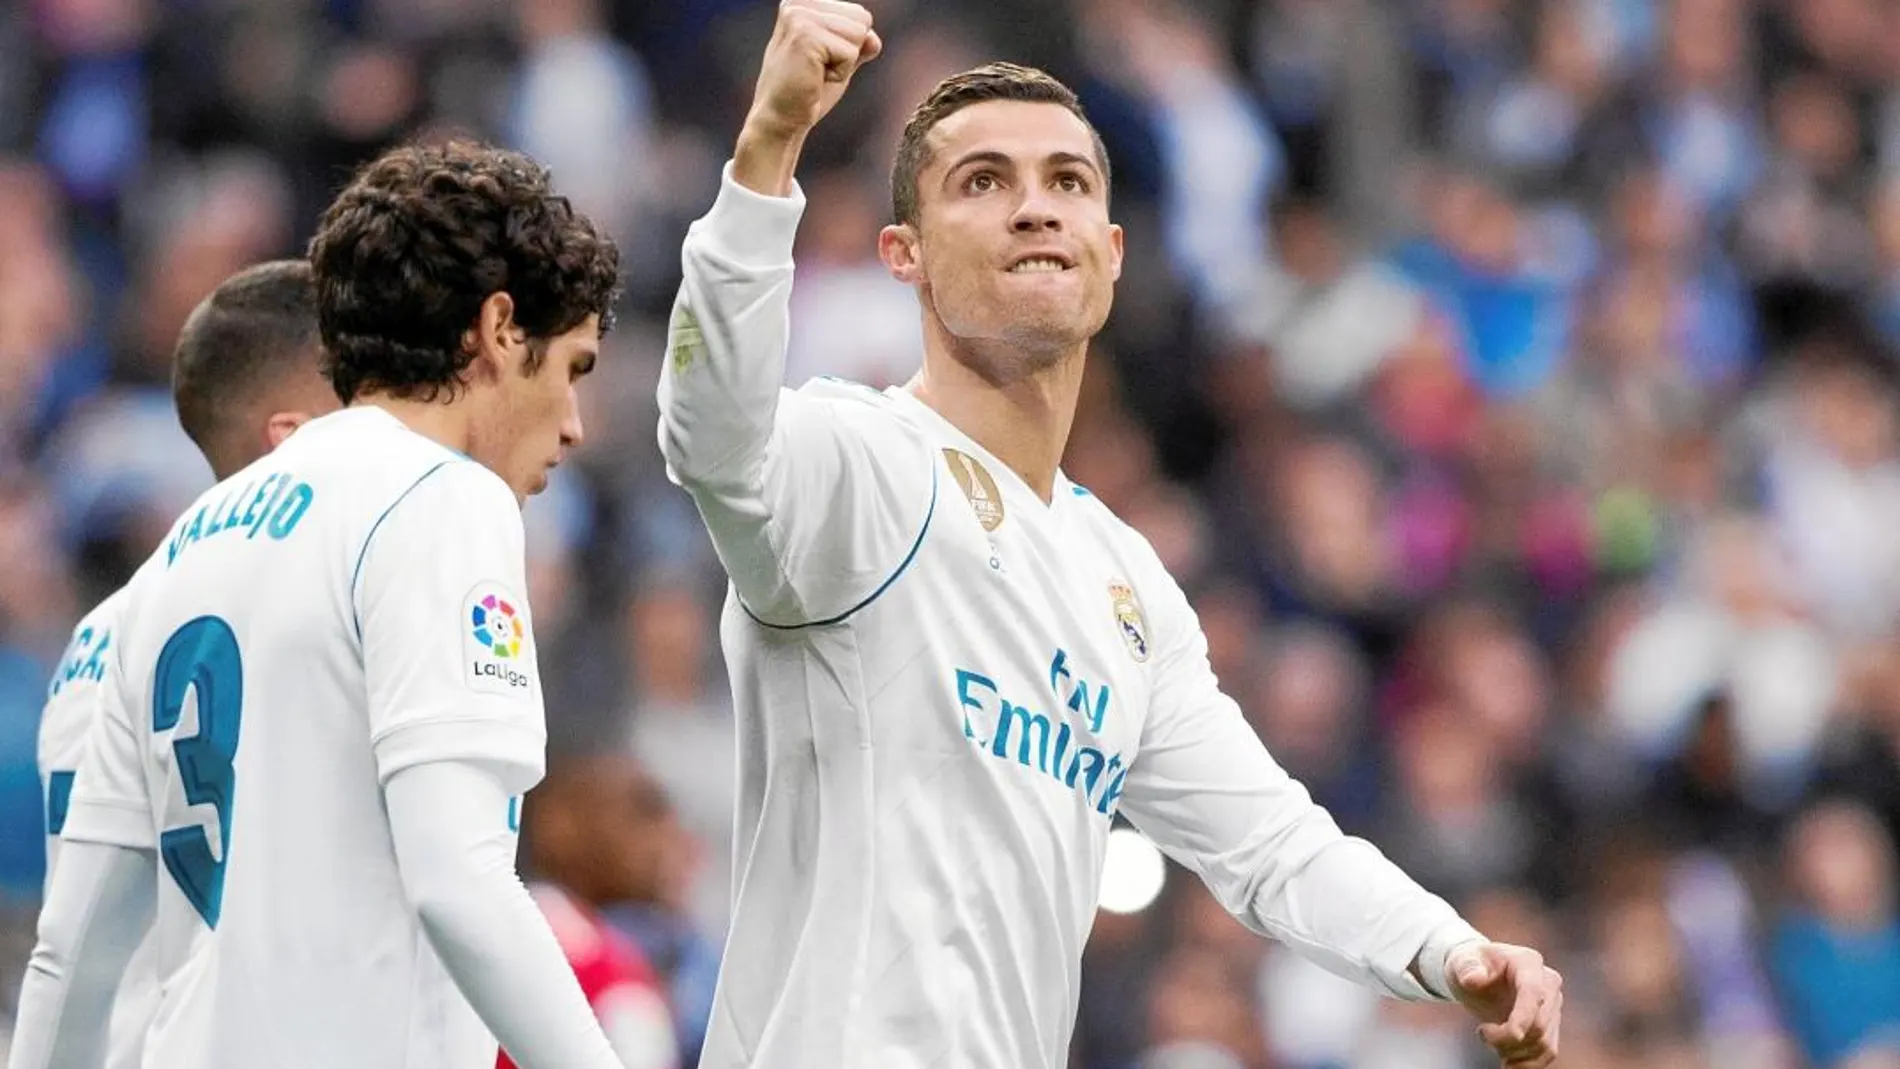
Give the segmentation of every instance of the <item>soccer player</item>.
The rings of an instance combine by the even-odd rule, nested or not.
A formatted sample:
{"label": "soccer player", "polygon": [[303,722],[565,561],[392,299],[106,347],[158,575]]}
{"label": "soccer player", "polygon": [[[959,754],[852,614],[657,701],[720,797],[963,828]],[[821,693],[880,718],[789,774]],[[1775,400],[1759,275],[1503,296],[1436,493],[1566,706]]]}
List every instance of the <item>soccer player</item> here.
{"label": "soccer player", "polygon": [[740,798],[735,909],[704,1067],[964,1067],[1063,1067],[1109,828],[1119,813],[1199,877],[1239,920],[1337,972],[1404,1000],[1461,1001],[1481,1019],[1480,1034],[1513,1069],[1548,1066],[1556,1051],[1561,981],[1534,950],[1491,943],[1366,843],[1347,836],[1272,759],[1213,677],[1195,614],[1148,544],[1059,471],[1090,340],[1108,316],[1124,238],[1109,216],[1107,159],[1070,91],[1041,72],[996,63],[945,80],[911,116],[894,159],[894,222],[878,238],[885,266],[918,293],[926,341],[922,370],[907,386],[881,392],[825,381],[782,391],[794,235],[804,201],[793,179],[803,140],[881,46],[864,8],[830,0],[785,0],[764,57],[755,97],[712,209],[689,230],[662,383],[660,441],[673,478],[693,494],[732,583],[722,632],[739,715]]}
{"label": "soccer player", "polygon": [[[173,351],[173,394],[181,425],[209,462],[216,479],[225,479],[282,443],[299,425],[339,407],[336,396],[320,373],[318,330],[311,270],[306,260],[285,260],[258,264],[234,274],[196,307],[187,320]],[[123,591],[110,595],[80,621],[50,683],[39,728],[38,759],[44,792],[49,880],[58,858],[59,839],[89,725],[97,718],[106,658],[111,649]],[[114,1006],[107,1069],[137,1069],[145,1027],[157,1002],[157,982],[150,968],[151,946],[144,945],[128,966]]]}
{"label": "soccer player", "polygon": [[489,1069],[499,1039],[524,1069],[614,1069],[618,1064],[541,914],[514,872],[519,796],[543,774],[545,731],[531,614],[523,598],[522,502],[582,437],[574,384],[592,368],[617,284],[616,248],[550,188],[546,171],[519,154],[463,144],[397,149],[364,167],[329,208],[310,247],[326,373],[344,409],[318,419],[202,496],[128,585],[104,668],[102,714],[89,733],[22,997],[13,1067],[93,1067],[124,956],[150,919],[162,999],[146,1037],[145,1065],[213,1069],[285,1065]]}

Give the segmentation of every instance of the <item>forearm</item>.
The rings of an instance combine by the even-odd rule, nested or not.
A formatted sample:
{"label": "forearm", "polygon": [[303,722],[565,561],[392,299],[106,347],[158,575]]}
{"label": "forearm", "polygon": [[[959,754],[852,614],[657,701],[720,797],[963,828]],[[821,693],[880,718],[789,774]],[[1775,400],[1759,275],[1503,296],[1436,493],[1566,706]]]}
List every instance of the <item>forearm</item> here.
{"label": "forearm", "polygon": [[755,115],[747,120],[735,147],[732,177],[739,184],[761,195],[773,197],[789,197],[793,194],[795,173],[807,132],[803,129],[774,123]]}
{"label": "forearm", "polygon": [[1287,858],[1266,868],[1284,871],[1260,880],[1250,901],[1249,922],[1334,973],[1373,985],[1394,997],[1416,1001],[1448,999],[1444,977],[1445,957],[1454,946],[1481,936],[1442,899],[1421,887],[1368,842],[1341,834],[1323,811],[1315,807],[1287,843]]}
{"label": "forearm", "polygon": [[545,920],[515,873],[513,839],[501,826],[509,798],[497,779],[479,767],[450,761],[413,766],[392,776],[384,791],[405,887],[431,945],[470,1004],[521,1069],[621,1069]]}
{"label": "forearm", "polygon": [[[757,495],[772,442],[785,373],[785,354],[789,339],[794,240],[804,205],[802,193],[793,185],[785,197],[771,196],[747,187],[738,175],[741,164],[769,172],[775,164],[770,152],[728,164],[714,207],[691,226],[682,251],[682,283],[669,326],[668,352],[658,389],[661,449],[673,478],[691,490],[743,496]],[[771,179],[754,176],[748,180],[770,186]]]}
{"label": "forearm", "polygon": [[20,997],[16,1030],[8,1064],[11,1069],[92,1069],[104,1061],[114,998],[128,961],[151,925],[156,889],[155,863],[151,855],[139,850],[90,842],[65,843],[40,918],[37,944],[29,960]]}

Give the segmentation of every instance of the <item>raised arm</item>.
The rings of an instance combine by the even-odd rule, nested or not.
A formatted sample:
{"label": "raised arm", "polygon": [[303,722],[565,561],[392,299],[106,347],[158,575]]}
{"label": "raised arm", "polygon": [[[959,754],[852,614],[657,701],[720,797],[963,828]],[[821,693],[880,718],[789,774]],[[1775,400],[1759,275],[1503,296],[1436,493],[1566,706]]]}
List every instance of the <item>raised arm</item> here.
{"label": "raised arm", "polygon": [[1221,692],[1207,660],[1205,637],[1185,596],[1157,564],[1147,585],[1157,638],[1154,693],[1137,757],[1124,784],[1121,811],[1163,851],[1198,874],[1225,908],[1253,930],[1280,941],[1327,970],[1407,1001],[1460,1001],[1483,1020],[1482,1035],[1512,1069],[1543,1067],[1554,1057],[1561,980],[1533,950],[1490,943],[1446,902],[1422,888],[1368,842],[1344,835],[1329,815],[1275,762],[1232,700]]}
{"label": "raised arm", "polygon": [[744,607],[763,623],[790,628],[845,617],[897,571],[920,535],[932,500],[934,462],[872,391],[826,384],[795,392],[784,389],[794,239],[805,201],[793,177],[805,136],[842,94],[857,67],[875,56],[880,45],[863,8],[830,0],[787,0],[765,54],[753,105],[711,211],[692,225],[682,251],[683,282],[670,321],[668,351],[659,386],[660,444],[671,478],[693,495]]}

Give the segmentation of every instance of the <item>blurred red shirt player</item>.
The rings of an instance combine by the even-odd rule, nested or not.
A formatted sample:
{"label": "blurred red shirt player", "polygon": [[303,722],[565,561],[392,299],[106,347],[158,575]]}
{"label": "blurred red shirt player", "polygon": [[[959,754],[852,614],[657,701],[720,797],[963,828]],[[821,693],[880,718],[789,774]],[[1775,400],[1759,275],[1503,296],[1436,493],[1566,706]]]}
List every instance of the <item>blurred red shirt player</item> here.
{"label": "blurred red shirt player", "polygon": [[[607,927],[588,909],[553,884],[537,884],[531,888],[617,1055],[629,1069],[678,1069],[678,1050],[670,1014],[660,984],[640,951],[630,941]],[[498,1061],[498,1069],[517,1069],[504,1051]]]}
{"label": "blurred red shirt player", "polygon": [[[634,799],[622,796],[630,788],[620,760],[597,758],[576,761],[551,771],[526,806],[524,844],[538,880],[530,886],[616,1053],[628,1069],[679,1069],[680,1049],[661,981],[635,943],[602,923],[596,907],[623,898],[632,879],[645,868],[642,856],[649,845],[631,834]],[[504,1051],[498,1061],[498,1069],[517,1069]]]}

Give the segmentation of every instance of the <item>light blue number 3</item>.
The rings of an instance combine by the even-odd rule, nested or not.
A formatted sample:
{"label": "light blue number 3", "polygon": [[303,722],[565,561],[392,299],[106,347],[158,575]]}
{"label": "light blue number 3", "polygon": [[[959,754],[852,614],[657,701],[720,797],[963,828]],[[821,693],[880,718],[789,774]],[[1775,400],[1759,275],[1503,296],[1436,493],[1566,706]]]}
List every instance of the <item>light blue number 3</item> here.
{"label": "light blue number 3", "polygon": [[173,741],[177,772],[187,804],[214,806],[221,840],[214,856],[206,829],[196,824],[162,831],[159,851],[173,880],[210,928],[217,928],[229,851],[235,780],[234,760],[238,744],[243,694],[243,668],[235,635],[223,618],[202,615],[179,628],[166,643],[159,656],[154,685],[153,730],[160,733],[177,727],[188,692],[196,691],[197,734]]}

